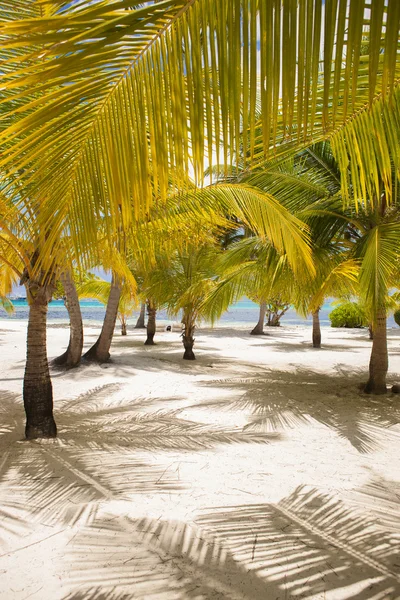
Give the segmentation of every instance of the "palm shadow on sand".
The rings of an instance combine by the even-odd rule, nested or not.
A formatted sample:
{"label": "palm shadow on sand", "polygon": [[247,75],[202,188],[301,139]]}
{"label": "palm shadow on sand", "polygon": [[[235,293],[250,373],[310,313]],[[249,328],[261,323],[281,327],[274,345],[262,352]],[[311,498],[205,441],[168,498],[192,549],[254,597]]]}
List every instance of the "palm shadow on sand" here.
{"label": "palm shadow on sand", "polygon": [[396,395],[380,396],[368,396],[359,391],[359,384],[362,379],[362,372],[349,371],[347,366],[338,364],[335,375],[325,375],[319,372],[298,368],[292,372],[266,369],[248,377],[236,377],[202,382],[202,386],[231,391],[225,399],[201,402],[195,407],[207,411],[216,408],[221,410],[246,412],[248,423],[244,430],[256,432],[281,432],[288,428],[303,424],[312,419],[334,430],[342,437],[348,440],[359,452],[366,453],[373,450],[379,446],[379,438],[382,431],[400,423],[400,403]]}
{"label": "palm shadow on sand", "polygon": [[[197,384],[227,391],[228,397],[196,403],[198,410],[222,410],[247,413],[249,422],[243,429],[206,425],[180,417],[181,409],[169,410],[167,397],[135,397],[124,383],[103,383],[73,399],[58,401],[60,441],[55,444],[20,442],[24,414],[18,394],[4,394],[0,410],[4,428],[0,437],[1,542],[9,552],[18,552],[23,543],[20,539],[34,535],[37,527],[56,533],[71,530],[71,541],[52,560],[63,571],[63,600],[120,600],[134,597],[144,600],[216,600],[253,600],[322,597],[337,592],[341,598],[357,600],[399,597],[399,541],[400,523],[396,483],[374,478],[352,493],[362,506],[370,505],[375,521],[327,493],[322,493],[315,487],[300,486],[280,502],[207,508],[207,500],[194,521],[138,516],[134,498],[140,495],[177,497],[189,489],[174,463],[177,453],[211,451],[230,444],[279,443],[281,431],[314,420],[334,430],[364,454],[377,448],[380,432],[400,422],[399,409],[384,398],[367,397],[356,392],[359,375],[339,366],[335,377],[307,370],[292,372],[263,370],[246,377],[232,377]],[[165,455],[164,462],[155,459],[159,453]],[[179,396],[170,398],[179,404]]]}
{"label": "palm shadow on sand", "polygon": [[399,545],[394,536],[381,531],[354,511],[349,510],[338,500],[315,489],[300,486],[289,496],[276,504],[261,504],[221,507],[209,511],[204,508],[196,521],[189,524],[182,521],[107,515],[94,519],[92,523],[81,530],[64,558],[69,573],[68,582],[71,592],[64,596],[65,600],[148,598],[251,600],[330,597],[335,591],[344,599],[368,600],[372,598],[396,598],[400,590],[400,570],[397,564]]}

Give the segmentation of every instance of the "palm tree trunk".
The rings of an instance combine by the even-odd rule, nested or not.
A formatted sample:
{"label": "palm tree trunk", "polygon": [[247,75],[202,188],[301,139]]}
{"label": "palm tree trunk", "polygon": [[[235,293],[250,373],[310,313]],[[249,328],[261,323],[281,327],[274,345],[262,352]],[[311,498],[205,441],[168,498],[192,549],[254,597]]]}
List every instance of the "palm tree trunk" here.
{"label": "palm tree trunk", "polygon": [[68,369],[73,368],[79,365],[81,359],[83,346],[83,326],[79,300],[76,288],[70,272],[68,271],[59,276],[63,285],[65,293],[65,304],[68,311],[70,322],[70,338],[68,347],[66,352],[53,360],[53,364],[64,366]]}
{"label": "palm tree trunk", "polygon": [[127,326],[125,316],[122,316],[121,319],[121,334],[122,336],[126,336],[127,334]]}
{"label": "palm tree trunk", "polygon": [[259,319],[257,324],[253,329],[251,332],[251,335],[264,335],[264,326],[266,310],[266,302],[261,302],[260,304],[259,315]]}
{"label": "palm tree trunk", "polygon": [[384,308],[378,310],[377,316],[373,328],[373,337],[372,348],[369,366],[369,379],[365,388],[365,392],[378,395],[387,393],[386,381],[386,377],[388,369],[388,360],[386,311]]}
{"label": "palm tree trunk", "polygon": [[57,429],[53,414],[53,394],[47,358],[46,335],[46,326],[48,302],[48,290],[44,287],[37,286],[34,291],[34,296],[30,294],[29,284],[27,284],[27,295],[30,300],[29,316],[27,338],[27,356],[23,387],[23,396],[26,419],[25,435],[27,439],[46,438],[52,438],[57,436]]}
{"label": "palm tree trunk", "polygon": [[85,353],[84,358],[87,360],[100,363],[109,361],[110,355],[110,349],[118,312],[119,301],[121,294],[121,286],[113,277],[112,279],[110,293],[107,304],[105,317],[100,335],[95,344]]}
{"label": "palm tree trunk", "polygon": [[135,329],[143,329],[146,327],[145,324],[145,317],[146,303],[142,303],[141,306],[140,313],[135,326]]}
{"label": "palm tree trunk", "polygon": [[182,320],[182,322],[184,325],[184,329],[182,335],[182,339],[185,350],[183,357],[183,359],[188,360],[195,360],[195,355],[193,351],[194,342],[195,340],[193,336],[195,330],[195,326],[190,315],[185,315]]}
{"label": "palm tree trunk", "polygon": [[320,308],[317,309],[317,310],[312,313],[313,325],[312,333],[312,337],[313,347],[316,348],[320,348],[321,346],[321,334],[320,321],[319,316]]}
{"label": "palm tree trunk", "polygon": [[147,345],[155,345],[153,339],[156,332],[156,314],[157,310],[156,307],[151,300],[148,300],[147,307],[148,318],[147,327],[147,338],[144,344]]}

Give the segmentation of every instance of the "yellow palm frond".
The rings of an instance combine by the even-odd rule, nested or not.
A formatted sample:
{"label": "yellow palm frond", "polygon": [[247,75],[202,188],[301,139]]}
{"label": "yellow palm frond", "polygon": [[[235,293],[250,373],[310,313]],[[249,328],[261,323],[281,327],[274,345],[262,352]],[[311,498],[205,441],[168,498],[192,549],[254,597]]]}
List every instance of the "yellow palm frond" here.
{"label": "yellow palm frond", "polygon": [[[17,198],[41,198],[40,219],[51,224],[46,241],[48,250],[55,245],[66,219],[81,219],[89,232],[96,218],[103,217],[110,232],[130,227],[133,219],[147,214],[152,201],[167,197],[171,177],[181,186],[192,163],[195,178],[201,181],[205,163],[234,162],[240,155],[250,161],[258,151],[262,157],[279,144],[291,147],[331,133],[380,94],[389,93],[400,76],[398,56],[399,0],[377,0],[370,11],[363,0],[268,0],[163,0],[159,2],[122,0],[71,3],[44,3],[48,10],[43,16],[2,22],[0,32],[5,70],[0,101],[6,108],[5,126],[1,127],[0,142],[3,152],[0,168],[7,183],[13,175],[23,187]],[[261,114],[255,114],[259,98]]]}
{"label": "yellow palm frond", "polygon": [[[376,206],[380,199],[383,186],[389,205],[392,200],[393,192],[393,182],[400,179],[400,86],[396,86],[390,98],[381,96],[374,101],[370,109],[364,108],[331,136],[331,143],[334,154],[341,171],[341,185],[342,195],[347,203],[354,202],[357,210],[361,206]],[[393,170],[395,175],[393,179]]]}

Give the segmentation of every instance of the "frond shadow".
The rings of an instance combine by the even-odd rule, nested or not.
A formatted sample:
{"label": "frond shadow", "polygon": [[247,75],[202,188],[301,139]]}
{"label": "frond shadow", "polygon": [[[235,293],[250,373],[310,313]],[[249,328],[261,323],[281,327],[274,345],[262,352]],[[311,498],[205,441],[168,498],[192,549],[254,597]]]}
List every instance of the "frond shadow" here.
{"label": "frond shadow", "polygon": [[233,557],[268,581],[272,580],[281,590],[278,598],[294,597],[307,598],[329,593],[336,589],[344,588],[349,591],[340,597],[362,600],[373,598],[394,598],[400,591],[399,551],[400,547],[399,539],[376,528],[373,522],[368,521],[356,511],[345,506],[343,502],[327,494],[321,494],[317,489],[300,486],[291,495],[275,505],[259,505],[231,507],[224,507],[199,519],[200,525],[213,533],[232,553]]}
{"label": "frond shadow", "polygon": [[6,390],[0,390],[0,437],[13,430],[16,424],[19,423],[23,416],[23,410],[21,400],[21,394],[20,394]]}
{"label": "frond shadow", "polygon": [[373,524],[338,500],[313,488],[299,487],[288,497],[276,504],[260,504],[215,508],[211,513],[204,510],[194,523],[149,518],[135,519],[126,516],[98,518],[76,536],[65,557],[71,574],[68,583],[71,588],[81,587],[79,593],[72,591],[64,600],[92,599],[100,589],[104,596],[117,599],[128,597],[143,599],[152,598],[249,600],[323,597],[337,591],[343,599],[369,600],[373,598],[395,598],[400,591],[400,572],[398,566],[399,541],[393,536],[378,530]]}
{"label": "frond shadow", "polygon": [[[390,531],[397,535],[400,540],[400,513],[399,509],[400,503],[400,482],[386,479],[373,473],[371,479],[358,489],[346,492],[346,499],[348,499],[357,507],[361,509],[365,512],[367,510],[372,515],[376,527],[381,530],[386,531]],[[400,570],[400,560],[397,565]]]}
{"label": "frond shadow", "polygon": [[18,440],[18,432],[22,430],[23,416],[22,404],[16,394],[4,394],[1,409],[3,419],[3,433],[0,437],[0,515],[2,519],[1,547],[13,547],[21,537],[30,536],[38,523],[51,527],[61,523],[71,528],[79,522],[90,523],[96,516],[98,503],[108,498],[129,498],[134,494],[148,494],[179,493],[190,484],[180,476],[179,468],[169,468],[177,452],[209,450],[223,445],[264,443],[279,440],[279,434],[268,435],[226,427],[210,426],[179,418],[179,410],[151,410],[154,404],[164,403],[165,398],[133,398],[121,384],[109,383],[95,387],[72,400],[60,401],[58,412],[60,427],[58,440],[38,443]]}
{"label": "frond shadow", "polygon": [[297,368],[295,372],[289,371],[267,370],[247,378],[232,378],[219,380],[203,381],[201,385],[214,388],[220,388],[235,392],[236,399],[231,400],[232,393],[225,399],[202,403],[196,406],[202,410],[220,409],[231,411],[241,411],[247,414],[248,423],[243,430],[248,431],[280,431],[288,427],[296,427],[313,420],[333,429],[342,437],[346,439],[360,452],[370,452],[379,447],[379,440],[383,430],[400,423],[400,407],[388,397],[374,397],[359,393],[357,385],[361,378],[355,371],[350,372],[341,365],[336,365],[337,375],[325,375],[319,372]]}

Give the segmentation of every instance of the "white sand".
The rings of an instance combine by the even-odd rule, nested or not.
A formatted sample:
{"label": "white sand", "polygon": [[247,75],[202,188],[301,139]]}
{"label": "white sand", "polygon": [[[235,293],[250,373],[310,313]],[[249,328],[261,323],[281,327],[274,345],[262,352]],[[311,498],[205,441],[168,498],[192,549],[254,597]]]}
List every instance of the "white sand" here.
{"label": "white sand", "polygon": [[[310,330],[303,327],[274,329],[269,337],[252,337],[244,330],[199,330],[196,341],[197,362],[184,362],[178,333],[157,333],[157,347],[143,347],[143,332],[131,330],[126,338],[115,336],[111,364],[84,366],[70,372],[55,372],[53,379],[58,441],[22,442],[24,421],[21,396],[25,351],[26,323],[4,320],[0,324],[1,363],[0,408],[0,600],[95,600],[276,599],[300,598],[328,600],[400,599],[400,396],[368,397],[359,392],[357,385],[366,379],[370,345],[366,331],[323,329],[323,350],[310,348]],[[390,384],[400,379],[400,333],[390,331]],[[64,351],[68,338],[67,328],[49,327],[49,358]],[[86,345],[92,344],[99,330],[86,329]]]}

